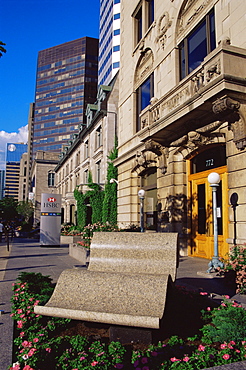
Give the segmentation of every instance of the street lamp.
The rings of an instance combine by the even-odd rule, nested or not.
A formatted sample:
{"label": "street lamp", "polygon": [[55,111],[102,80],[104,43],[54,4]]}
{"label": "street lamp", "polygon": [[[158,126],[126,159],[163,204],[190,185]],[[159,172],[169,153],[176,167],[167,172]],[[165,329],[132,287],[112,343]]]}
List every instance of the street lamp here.
{"label": "street lamp", "polygon": [[144,232],[144,204],[143,206],[144,202],[145,191],[144,189],[140,189],[138,192],[138,195],[140,199],[140,224],[141,232]]}
{"label": "street lamp", "polygon": [[216,198],[217,187],[219,186],[220,180],[220,176],[217,172],[213,172],[208,175],[208,183],[209,181],[211,188],[212,186],[212,192],[213,212],[213,220],[214,240],[214,255],[209,263],[209,267],[207,271],[209,274],[212,270],[212,269],[216,270],[218,267],[222,268],[224,267],[223,263],[219,260],[218,251],[218,233],[217,212],[217,196]]}

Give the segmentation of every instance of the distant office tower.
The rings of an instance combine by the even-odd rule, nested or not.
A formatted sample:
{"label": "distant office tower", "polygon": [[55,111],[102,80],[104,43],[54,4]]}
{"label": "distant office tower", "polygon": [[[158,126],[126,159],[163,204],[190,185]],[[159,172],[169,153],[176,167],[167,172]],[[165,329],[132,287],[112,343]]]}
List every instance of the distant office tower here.
{"label": "distant office tower", "polygon": [[4,195],[5,175],[5,170],[0,170],[0,200],[2,199]]}
{"label": "distant office tower", "polygon": [[85,37],[72,41],[40,51],[38,55],[35,98],[35,108],[33,121],[32,144],[32,159],[37,150],[59,152],[64,144],[67,144],[68,141],[78,129],[79,125],[85,122],[85,114],[87,103],[94,103],[96,98],[98,81],[98,39],[88,37]]}
{"label": "distant office tower", "polygon": [[120,0],[100,0],[100,15],[99,46],[99,56],[98,75],[98,79],[99,85],[108,85],[118,70],[120,65]]}
{"label": "distant office tower", "polygon": [[19,186],[20,170],[20,163],[22,155],[22,154],[27,152],[27,145],[22,143],[7,143],[6,165],[5,188],[4,196],[7,197],[14,197],[17,201],[18,199]]}

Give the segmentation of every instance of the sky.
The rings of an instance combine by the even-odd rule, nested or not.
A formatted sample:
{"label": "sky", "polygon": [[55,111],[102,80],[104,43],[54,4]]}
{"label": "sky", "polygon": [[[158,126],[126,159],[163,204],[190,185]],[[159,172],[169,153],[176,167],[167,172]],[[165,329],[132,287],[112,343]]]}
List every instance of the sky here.
{"label": "sky", "polygon": [[34,102],[34,98],[36,77],[36,71],[38,52],[45,49],[86,36],[98,38],[99,32],[99,12],[100,0],[0,0],[0,7],[1,20],[0,25],[0,40],[6,44],[7,53],[0,58],[0,169],[5,169],[6,143],[13,142],[21,142],[28,143],[27,127],[29,107],[30,103]]}

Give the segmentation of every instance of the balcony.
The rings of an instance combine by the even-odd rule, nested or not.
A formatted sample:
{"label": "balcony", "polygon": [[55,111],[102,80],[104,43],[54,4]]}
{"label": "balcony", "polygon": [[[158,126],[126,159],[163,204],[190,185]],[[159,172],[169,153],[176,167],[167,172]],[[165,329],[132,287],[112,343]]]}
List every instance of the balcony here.
{"label": "balcony", "polygon": [[216,109],[213,108],[219,98],[227,97],[234,99],[238,102],[242,102],[246,97],[245,91],[246,83],[246,50],[223,43],[218,47],[205,58],[201,65],[173,88],[166,94],[158,100],[153,98],[151,104],[142,113],[140,117],[141,121],[141,130],[138,134],[140,138],[144,141],[150,138],[150,137],[165,146],[187,132],[191,125],[193,130],[207,124],[218,120]]}

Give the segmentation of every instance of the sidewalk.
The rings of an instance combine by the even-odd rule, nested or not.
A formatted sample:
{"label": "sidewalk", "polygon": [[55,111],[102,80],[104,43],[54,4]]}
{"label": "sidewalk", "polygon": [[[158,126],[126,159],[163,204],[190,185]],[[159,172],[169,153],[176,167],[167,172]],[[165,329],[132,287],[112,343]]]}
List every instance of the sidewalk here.
{"label": "sidewalk", "polygon": [[[20,272],[24,271],[33,272],[39,272],[45,275],[49,275],[55,283],[63,270],[64,270],[80,264],[80,262],[68,255],[68,246],[63,245],[59,248],[50,248],[40,247],[39,241],[28,239],[15,239],[10,246],[10,252],[7,252],[7,247],[4,242],[0,244],[0,310],[5,311],[0,317],[0,370],[6,370],[12,361],[13,321],[10,317],[11,309],[10,299],[12,295],[12,283],[14,283]],[[197,258],[187,257],[180,257],[180,261],[177,273],[176,284],[192,289],[205,291],[209,293],[213,293],[214,299],[221,300],[223,295],[228,295],[240,302],[246,307],[246,296],[233,295],[233,292],[228,290],[225,286],[222,278],[217,278],[213,276],[216,274],[206,274],[209,261]],[[244,369],[244,363],[240,363],[240,367],[230,365],[230,369]]]}

